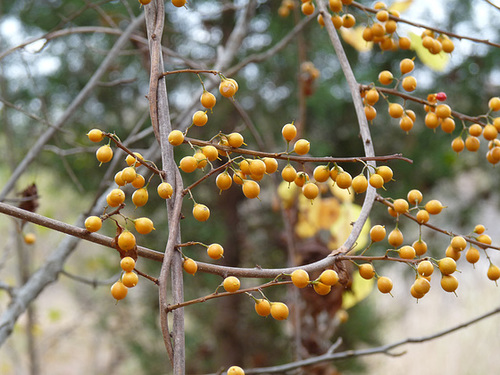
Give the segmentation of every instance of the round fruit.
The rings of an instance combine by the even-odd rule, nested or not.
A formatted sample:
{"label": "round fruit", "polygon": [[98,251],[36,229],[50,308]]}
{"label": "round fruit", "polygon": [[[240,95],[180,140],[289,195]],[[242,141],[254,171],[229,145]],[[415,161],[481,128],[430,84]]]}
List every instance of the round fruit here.
{"label": "round fruit", "polygon": [[372,187],[376,188],[380,188],[383,187],[384,183],[384,180],[382,176],[378,174],[375,173],[371,175],[369,179],[369,183]]}
{"label": "round fruit", "polygon": [[171,0],[172,4],[176,7],[182,7],[186,4],[186,0]]}
{"label": "round fruit", "polygon": [[211,145],[207,145],[209,146],[204,146],[202,149],[202,153],[206,156],[209,161],[214,161],[218,158],[219,154],[217,148]]}
{"label": "round fruit", "polygon": [[336,271],[331,269],[327,269],[322,272],[319,278],[320,282],[326,285],[331,286],[335,285],[339,281],[339,277],[337,272]]}
{"label": "round fruit", "polygon": [[309,276],[308,274],[305,270],[299,269],[292,271],[291,277],[292,283],[298,288],[305,288],[309,283]]}
{"label": "round fruit", "polygon": [[418,190],[417,189],[413,189],[408,192],[407,197],[408,202],[412,205],[417,205],[422,202],[423,197],[422,193]]}
{"label": "round fruit", "polygon": [[176,146],[177,146],[183,143],[184,139],[184,134],[179,130],[174,130],[172,131],[171,131],[168,137],[168,140],[171,145]]}
{"label": "round fruit", "polygon": [[247,198],[252,199],[256,198],[258,197],[260,192],[260,188],[259,184],[255,181],[251,180],[244,180],[242,188],[243,193]]}
{"label": "round fruit", "polygon": [[207,253],[209,257],[215,260],[219,259],[223,256],[224,250],[222,246],[220,244],[214,243],[215,244],[211,244],[207,249]]}
{"label": "round fruit", "polygon": [[414,124],[414,120],[412,120],[410,116],[406,115],[403,115],[400,120],[400,124],[399,122],[400,127],[403,131],[408,132],[413,128]]}
{"label": "round fruit", "polygon": [[173,192],[173,188],[172,187],[169,183],[165,182],[163,182],[159,184],[157,190],[159,196],[164,199],[168,199],[172,196]]}
{"label": "round fruit", "polygon": [[201,127],[205,125],[208,121],[208,115],[203,111],[197,111],[193,114],[192,119],[192,121],[195,126]]}
{"label": "round fruit", "polygon": [[412,76],[408,76],[403,79],[402,84],[403,89],[408,92],[411,92],[415,90],[417,86],[417,81],[415,77]]}
{"label": "round fruit", "polygon": [[136,273],[132,272],[126,272],[122,277],[122,282],[126,287],[131,288],[136,286],[138,282],[138,276]]}
{"label": "round fruit", "polygon": [[378,77],[379,82],[384,85],[388,85],[392,83],[393,79],[393,75],[390,71],[386,70],[385,70],[381,72],[380,73]]}
{"label": "round fruit", "polygon": [[381,176],[383,177],[384,183],[390,182],[392,180],[393,176],[393,172],[391,168],[387,166],[381,166],[376,169],[376,173]]}
{"label": "round fruit", "polygon": [[471,247],[467,250],[466,255],[466,259],[469,263],[473,264],[477,262],[480,258],[480,254],[478,249],[473,247]]}
{"label": "round fruit", "polygon": [[108,205],[112,207],[116,207],[123,203],[125,199],[125,193],[120,189],[113,189],[107,196],[106,200]]}
{"label": "round fruit", "polygon": [[231,97],[235,94],[237,90],[235,85],[234,84],[234,83],[227,79],[222,79],[222,80],[219,86],[219,92],[220,92],[222,96],[230,98]]}
{"label": "round fruit", "polygon": [[132,153],[136,156],[128,155],[127,154],[126,161],[127,165],[131,166],[135,166],[134,165],[137,167],[141,165],[143,165],[139,162],[144,160],[143,156],[139,153],[137,152]]}
{"label": "round fruit", "polygon": [[483,132],[483,136],[486,140],[490,141],[496,139],[498,135],[498,131],[495,127],[494,125],[488,124],[484,127]]}
{"label": "round fruit", "polygon": [[206,109],[211,109],[215,106],[216,102],[216,97],[211,93],[205,90],[201,96],[200,101],[203,107],[208,108]]}
{"label": "round fruit", "polygon": [[118,281],[112,285],[111,289],[111,293],[112,295],[117,301],[125,298],[128,292],[128,291],[127,287],[120,281]]}
{"label": "round fruit", "polygon": [[483,235],[478,236],[477,241],[478,241],[485,244],[490,245],[492,244],[492,240],[490,236],[485,234],[481,234]]}
{"label": "round fruit", "polygon": [[400,37],[398,42],[399,44],[399,48],[403,50],[407,50],[411,48],[411,41],[409,38],[405,37]]}
{"label": "round fruit", "polygon": [[288,142],[289,142],[295,138],[297,134],[297,128],[292,124],[287,124],[283,126],[282,131],[282,135],[284,139]]}
{"label": "round fruit", "polygon": [[445,132],[449,134],[450,134],[455,130],[456,124],[455,126],[455,122],[452,118],[448,117],[449,118],[442,119],[441,124],[441,129]]}
{"label": "round fruit", "polygon": [[399,254],[400,258],[409,260],[414,259],[416,255],[416,251],[415,250],[412,246],[407,245],[402,247],[399,250]]}
{"label": "round fruit", "polygon": [[359,266],[359,273],[361,277],[368,280],[373,278],[375,275],[375,271],[371,263],[366,263]]}
{"label": "round fruit", "polygon": [[315,7],[311,0],[306,2],[302,3],[301,8],[302,13],[307,16],[311,15],[314,13],[315,9]]}
{"label": "round fruit", "polygon": [[352,178],[350,174],[348,172],[342,171],[337,176],[336,180],[335,180],[339,188],[345,189],[349,188],[352,184]]}
{"label": "round fruit", "polygon": [[411,290],[410,288],[410,293],[414,298],[419,299],[423,298],[426,295],[422,293],[418,293],[415,289],[415,285],[412,285]]}
{"label": "round fruit", "polygon": [[351,14],[347,13],[342,16],[343,26],[346,28],[351,28],[356,24],[356,20],[354,16]]}
{"label": "round fruit", "polygon": [[[254,159],[252,160],[248,160],[249,166],[249,171],[251,175],[261,176],[265,174],[266,170],[266,167],[265,162],[259,159]],[[240,166],[243,172],[247,174],[247,172]]]}
{"label": "round fruit", "polygon": [[361,174],[353,178],[351,185],[354,191],[358,194],[360,194],[366,191],[368,187],[368,181],[364,175]]}
{"label": "round fruit", "polygon": [[498,97],[493,97],[489,100],[488,104],[488,107],[493,111],[499,111],[500,109],[500,98]]}
{"label": "round fruit", "polygon": [[377,282],[377,286],[380,292],[385,294],[390,293],[393,287],[393,283],[391,279],[387,277],[383,276],[382,276],[378,278]]}
{"label": "round fruit", "polygon": [[232,366],[228,369],[227,374],[228,375],[245,375],[245,374],[242,368],[238,366]]}
{"label": "round fruit", "polygon": [[464,237],[460,236],[457,236],[453,237],[450,244],[456,250],[461,251],[465,249],[467,245],[467,243]]}
{"label": "round fruit", "polygon": [[458,280],[452,275],[443,275],[441,279],[441,287],[447,292],[454,292],[458,287]]}
{"label": "round fruit", "polygon": [[281,302],[272,302],[271,305],[271,314],[274,319],[279,320],[286,320],[289,314],[289,310],[286,304],[285,304]]}
{"label": "round fruit", "polygon": [[115,183],[119,186],[123,186],[127,184],[126,183],[122,178],[121,173],[122,175],[122,171],[120,171],[115,174],[114,179]]}
{"label": "round fruit", "polygon": [[401,118],[404,112],[404,110],[402,106],[400,104],[396,103],[390,103],[388,109],[389,115],[394,118]]}
{"label": "round fruit", "polygon": [[237,132],[234,132],[228,135],[228,142],[231,147],[237,148],[241,147],[244,143],[244,139],[242,135],[241,134]]}
{"label": "round fruit", "polygon": [[145,183],[145,180],[143,176],[139,174],[136,174],[136,178],[132,181],[131,185],[137,189],[139,189],[143,187]]}
{"label": "round fruit", "polygon": [[377,113],[376,109],[372,106],[370,105],[366,105],[364,108],[365,115],[368,121],[371,121],[375,119],[377,115]]}
{"label": "round fruit", "polygon": [[374,88],[372,88],[365,92],[365,102],[370,105],[372,106],[376,103],[377,103],[379,99],[379,95],[378,91]]}
{"label": "round fruit", "polygon": [[426,126],[431,129],[435,129],[436,128],[439,126],[439,119],[437,115],[433,112],[428,112],[425,117],[424,121]]}
{"label": "round fruit", "polygon": [[413,242],[412,246],[415,250],[417,256],[420,256],[424,255],[427,251],[427,247],[428,249],[426,242],[420,239]]}
{"label": "round fruit", "polygon": [[461,136],[459,136],[454,139],[453,140],[451,144],[452,148],[455,152],[459,153],[464,150],[465,144]]}
{"label": "round fruit", "polygon": [[276,159],[270,157],[266,157],[262,159],[264,162],[266,166],[266,172],[267,174],[271,174],[276,172],[278,168],[278,163]]}
{"label": "round fruit", "polygon": [[388,240],[389,244],[395,248],[399,247],[402,243],[403,243],[404,239],[402,232],[398,229],[400,228],[394,228],[390,233],[388,237]]}
{"label": "round fruit", "polygon": [[433,264],[429,261],[425,260],[425,261],[420,262],[418,266],[417,265],[417,270],[420,275],[426,277],[431,276],[434,270],[434,268]]}
{"label": "round fruit", "polygon": [[454,249],[453,247],[449,246],[448,246],[445,252],[445,256],[450,258],[456,261],[461,257],[461,252]]}
{"label": "round fruit", "polygon": [[325,295],[329,294],[331,290],[331,286],[329,285],[327,285],[321,282],[317,282],[313,284],[313,288],[315,292],[319,295]]}
{"label": "round fruit", "polygon": [[302,191],[303,195],[308,199],[314,199],[318,196],[319,192],[319,190],[318,186],[314,183],[308,182],[310,183],[307,183],[303,186]]}
{"label": "round fruit", "polygon": [[131,272],[135,267],[136,262],[135,261],[132,257],[125,257],[121,259],[120,264],[121,269],[126,272]]}
{"label": "round fruit", "polygon": [[141,234],[147,234],[154,230],[154,225],[152,220],[146,217],[142,217],[137,219],[134,221],[136,231]]}
{"label": "round fruit", "polygon": [[234,276],[229,276],[225,278],[223,282],[223,286],[226,291],[230,293],[233,293],[240,289],[240,283],[239,279]]}
{"label": "round fruit", "polygon": [[24,242],[27,244],[34,244],[36,241],[36,235],[33,233],[26,233],[23,237]]}
{"label": "round fruit", "polygon": [[195,219],[201,222],[207,221],[210,216],[210,211],[208,207],[206,205],[198,203],[194,205],[193,211],[193,215]]}
{"label": "round fruit", "polygon": [[232,184],[232,179],[230,175],[229,175],[227,171],[226,171],[219,174],[216,179],[216,184],[218,188],[222,191],[222,190],[226,190],[230,188]]}
{"label": "round fruit", "polygon": [[300,139],[294,143],[294,152],[298,154],[299,155],[304,155],[308,153],[310,149],[310,142],[305,139]]}
{"label": "round fruit", "polygon": [[124,230],[118,237],[118,245],[121,249],[125,251],[132,250],[136,245],[136,241],[135,237],[130,231],[126,230]]}
{"label": "round fruit", "polygon": [[255,303],[255,310],[259,316],[268,316],[271,312],[271,305],[268,300],[264,299],[258,299]]}
{"label": "round fruit", "polygon": [[372,227],[370,231],[370,237],[373,242],[378,242],[382,241],[385,237],[386,235],[386,231],[384,226],[380,225],[376,225]]}
{"label": "round fruit", "polygon": [[499,279],[500,277],[500,269],[498,266],[491,264],[488,269],[487,274],[487,276],[490,280],[495,281]]}
{"label": "round fruit", "polygon": [[104,145],[99,148],[96,152],[96,157],[98,161],[102,163],[106,163],[110,161],[113,157],[113,151],[109,145]]}
{"label": "round fruit", "polygon": [[133,167],[127,167],[123,169],[121,175],[122,180],[128,183],[132,182],[136,177],[137,174],[135,168]]}
{"label": "round fruit", "polygon": [[203,154],[201,150],[199,150],[194,154],[194,157],[197,161],[197,169],[203,169],[208,163],[207,157]]}
{"label": "round fruit", "polygon": [[431,200],[425,204],[425,209],[428,213],[432,215],[436,215],[440,213],[445,206],[443,206],[439,200]]}
{"label": "round fruit", "polygon": [[197,272],[197,268],[198,268],[197,264],[193,259],[189,258],[185,258],[183,262],[183,267],[186,272],[193,275]]}
{"label": "round fruit", "polygon": [[438,263],[439,267],[440,270],[443,275],[449,275],[455,272],[456,270],[456,264],[455,260],[450,257],[446,257],[441,259]]}
{"label": "round fruit", "polygon": [[402,214],[408,212],[409,208],[409,204],[408,203],[405,199],[395,199],[393,203],[394,209],[397,213]]}
{"label": "round fruit", "polygon": [[400,70],[402,74],[405,74],[410,72],[413,71],[414,67],[414,62],[412,59],[406,58],[400,62]]}
{"label": "round fruit", "polygon": [[321,166],[318,166],[314,169],[313,174],[314,179],[318,182],[326,182],[330,176],[330,171],[329,167],[324,165],[319,165]]}
{"label": "round fruit", "polygon": [[283,180],[290,183],[294,181],[297,176],[297,173],[295,169],[292,165],[288,164],[283,169],[281,173]]}
{"label": "round fruit", "polygon": [[376,17],[378,21],[382,22],[386,22],[389,18],[389,12],[386,10],[380,10],[376,13]]}
{"label": "round fruit", "polygon": [[472,136],[468,136],[465,141],[465,146],[469,151],[474,152],[480,149],[480,142],[479,138]]}
{"label": "round fruit", "polygon": [[180,166],[179,164],[181,170],[187,173],[190,173],[196,170],[198,166],[198,162],[196,158],[193,156],[186,156],[181,159],[180,164]]}
{"label": "round fruit", "polygon": [[104,138],[104,134],[101,130],[97,129],[91,129],[87,134],[88,137],[90,141],[95,142],[99,142],[103,140]]}
{"label": "round fruit", "polygon": [[102,226],[102,221],[100,217],[98,216],[90,216],[86,219],[85,220],[85,229],[86,229],[90,232],[97,232]]}
{"label": "round fruit", "polygon": [[479,234],[483,234],[486,229],[484,225],[480,224],[479,224],[477,225],[476,225],[474,229],[474,233]]}
{"label": "round fruit", "polygon": [[132,197],[132,201],[136,207],[141,207],[145,205],[148,201],[148,192],[146,188],[140,188],[133,193]]}
{"label": "round fruit", "polygon": [[424,295],[430,291],[431,286],[430,282],[426,278],[420,277],[416,279],[413,285],[414,288],[416,293]]}

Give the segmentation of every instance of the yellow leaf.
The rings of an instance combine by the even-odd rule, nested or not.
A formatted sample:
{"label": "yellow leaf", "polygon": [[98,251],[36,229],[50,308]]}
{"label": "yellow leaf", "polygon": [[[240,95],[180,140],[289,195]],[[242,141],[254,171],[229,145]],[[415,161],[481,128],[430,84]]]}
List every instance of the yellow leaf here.
{"label": "yellow leaf", "polygon": [[357,27],[347,29],[342,27],[340,31],[343,39],[346,42],[356,49],[357,51],[362,52],[370,51],[373,47],[373,43],[365,41],[362,36],[363,32],[365,28],[364,26],[355,26]]}
{"label": "yellow leaf", "polygon": [[431,54],[422,44],[422,37],[414,33],[409,33],[408,35],[411,40],[411,48],[416,51],[417,55],[424,65],[435,71],[443,71],[446,67],[449,61],[449,55],[442,51],[438,54]]}
{"label": "yellow leaf", "polygon": [[404,0],[402,1],[397,1],[390,5],[388,9],[390,10],[388,11],[397,11],[400,13],[404,12],[405,11],[412,5],[413,1],[414,0]]}
{"label": "yellow leaf", "polygon": [[[328,245],[329,249],[332,250],[338,248],[348,237],[352,230],[352,223],[357,220],[361,211],[361,206],[350,203],[343,203],[341,207],[338,219],[332,225],[330,228],[330,233],[332,238]],[[370,223],[368,219],[364,225],[355,245],[352,252],[355,252],[365,248],[368,242],[368,235],[370,228]]]}
{"label": "yellow leaf", "polygon": [[371,292],[373,288],[374,282],[373,278],[369,280],[364,279],[360,276],[358,271],[353,272],[353,280],[352,285],[350,291],[344,291],[342,299],[342,308],[346,310],[354,306],[361,301],[367,297]]}
{"label": "yellow leaf", "polygon": [[334,185],[328,184],[329,187],[332,194],[336,197],[342,202],[353,202],[354,198],[354,193],[352,189],[352,188],[345,189],[339,188],[335,183]]}
{"label": "yellow leaf", "polygon": [[289,183],[285,181],[282,181],[278,187],[278,194],[285,208],[289,208],[293,206],[296,198],[300,191],[299,187],[294,183]]}

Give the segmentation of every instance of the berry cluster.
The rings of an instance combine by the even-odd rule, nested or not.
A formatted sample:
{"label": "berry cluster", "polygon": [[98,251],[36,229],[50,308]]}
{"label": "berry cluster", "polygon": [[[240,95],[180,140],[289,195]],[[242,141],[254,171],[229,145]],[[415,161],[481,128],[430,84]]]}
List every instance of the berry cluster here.
{"label": "berry cluster", "polygon": [[[133,271],[135,267],[135,259],[137,259],[137,250],[136,237],[127,227],[132,224],[136,232],[143,235],[147,235],[155,229],[153,221],[147,217],[141,217],[134,219],[126,216],[120,212],[125,205],[126,194],[123,188],[129,184],[135,189],[132,194],[131,199],[136,208],[146,205],[149,199],[148,187],[153,176],[159,173],[158,169],[150,162],[144,159],[140,153],[135,152],[128,155],[125,160],[127,166],[115,174],[114,183],[118,186],[111,190],[106,197],[107,206],[101,216],[89,216],[84,223],[86,229],[92,233],[100,230],[104,220],[110,219],[116,224],[117,232],[115,239],[115,245],[122,259],[120,264],[123,271],[120,280],[113,284],[111,291],[113,297],[118,301],[126,297],[128,288],[134,287],[138,281],[138,275]],[[101,164],[111,161],[113,157],[113,150],[110,145],[112,141],[124,148],[119,139],[114,134],[106,133],[98,129],[92,129],[87,135],[92,142],[101,142],[105,137],[109,138],[109,143],[100,147],[96,153],[96,158]],[[173,195],[173,187],[163,180],[157,187],[157,192],[160,198],[167,199]],[[147,165],[154,172],[147,182],[144,176],[136,171],[141,167]],[[125,222],[123,227],[119,222],[117,218],[122,218]],[[116,209],[112,212],[106,212],[109,207]]]}

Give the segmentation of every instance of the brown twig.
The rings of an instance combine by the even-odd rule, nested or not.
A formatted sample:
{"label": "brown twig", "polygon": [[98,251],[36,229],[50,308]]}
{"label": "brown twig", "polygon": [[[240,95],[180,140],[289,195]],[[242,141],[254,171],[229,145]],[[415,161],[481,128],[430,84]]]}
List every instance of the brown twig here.
{"label": "brown twig", "polygon": [[203,73],[217,75],[222,73],[216,70],[193,69],[180,69],[182,70],[168,71],[164,72],[159,75],[159,78],[174,74],[187,73],[192,73],[196,74]]}

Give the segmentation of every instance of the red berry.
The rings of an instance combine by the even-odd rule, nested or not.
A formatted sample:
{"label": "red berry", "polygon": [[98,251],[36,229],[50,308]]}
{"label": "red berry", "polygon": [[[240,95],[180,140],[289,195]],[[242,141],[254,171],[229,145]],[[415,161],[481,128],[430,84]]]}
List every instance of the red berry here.
{"label": "red berry", "polygon": [[447,97],[446,93],[442,92],[440,92],[436,94],[436,99],[439,101],[444,101],[448,98]]}

